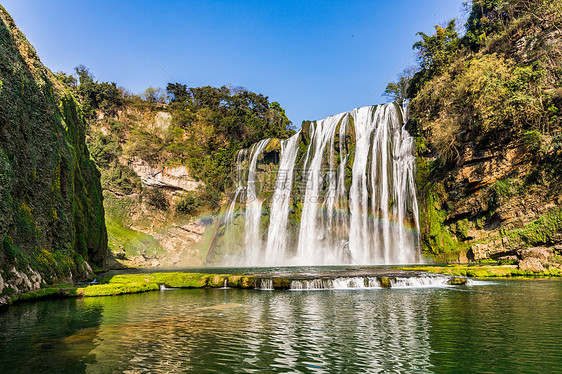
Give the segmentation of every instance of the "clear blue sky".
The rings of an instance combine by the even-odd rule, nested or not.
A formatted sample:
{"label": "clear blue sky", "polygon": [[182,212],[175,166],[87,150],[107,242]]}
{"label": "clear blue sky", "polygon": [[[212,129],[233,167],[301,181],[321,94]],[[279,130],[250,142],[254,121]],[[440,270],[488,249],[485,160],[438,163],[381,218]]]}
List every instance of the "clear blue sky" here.
{"label": "clear blue sky", "polygon": [[387,82],[405,62],[409,65],[414,63],[412,44],[417,40],[416,31],[432,33],[434,25],[456,18],[464,23],[463,0],[415,0],[327,1],[257,0],[253,1],[107,0],[84,1],[76,0],[0,0],[36,49],[44,64],[54,71],[72,72],[74,65],[85,64],[99,81],[113,81],[137,94],[149,86],[164,88],[169,81],[176,81],[192,86],[233,84],[243,86],[279,102],[286,110],[290,120],[297,126],[305,119],[318,119],[363,105],[386,102],[381,95]]}

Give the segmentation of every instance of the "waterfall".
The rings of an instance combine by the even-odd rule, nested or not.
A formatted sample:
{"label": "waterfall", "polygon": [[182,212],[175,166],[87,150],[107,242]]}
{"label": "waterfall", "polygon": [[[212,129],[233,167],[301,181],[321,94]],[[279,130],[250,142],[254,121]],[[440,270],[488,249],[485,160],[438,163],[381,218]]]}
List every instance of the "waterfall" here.
{"label": "waterfall", "polygon": [[[238,236],[237,243],[245,243],[244,251],[239,254],[239,264],[250,266],[350,264],[383,264],[419,262],[419,223],[415,184],[415,141],[405,129],[408,113],[407,108],[393,103],[359,108],[320,120],[303,124],[303,129],[288,139],[278,142],[275,150],[270,138],[253,145],[249,151],[240,151],[237,156],[236,189],[225,213],[225,237],[234,238],[228,232],[236,216],[245,218],[243,238]],[[276,175],[274,185],[268,187],[259,183],[257,176],[261,174]],[[270,152],[277,152],[276,161],[271,161]],[[245,210],[245,214],[236,214],[236,208]],[[261,217],[269,218],[269,223]]]}
{"label": "waterfall", "polygon": [[327,171],[322,168],[325,148],[334,136],[336,126],[344,115],[340,115],[332,116],[312,124],[312,140],[309,146],[309,150],[312,150],[312,159],[304,165],[303,177],[306,187],[304,200],[302,206],[302,211],[297,252],[297,263],[311,264],[319,262],[323,263],[327,261],[321,257],[323,253],[327,258],[332,253],[323,251],[321,241],[326,234],[323,227],[318,224],[318,210],[321,200],[321,184],[324,178],[323,172]]}
{"label": "waterfall", "polygon": [[257,194],[256,185],[258,182],[258,175],[256,172],[258,159],[271,139],[264,139],[255,144],[250,151],[250,164],[248,174],[246,196],[246,235],[245,239],[246,249],[246,258],[251,259],[258,259],[260,256],[261,243],[260,228],[260,221],[262,214],[262,201]]}
{"label": "waterfall", "polygon": [[293,178],[293,174],[298,148],[297,146],[300,132],[298,132],[287,140],[281,143],[281,152],[278,175],[277,175],[273,200],[271,204],[270,221],[268,232],[265,256],[268,262],[277,264],[283,262],[287,246],[287,225]]}

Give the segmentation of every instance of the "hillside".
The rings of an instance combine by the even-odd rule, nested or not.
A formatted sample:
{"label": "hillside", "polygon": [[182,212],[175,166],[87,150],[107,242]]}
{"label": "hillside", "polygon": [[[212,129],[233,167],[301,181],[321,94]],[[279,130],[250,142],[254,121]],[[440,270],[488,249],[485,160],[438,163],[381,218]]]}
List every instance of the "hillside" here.
{"label": "hillside", "polygon": [[286,137],[294,132],[282,108],[261,94],[256,94],[241,87],[190,87],[177,83],[170,83],[166,90],[150,88],[140,95],[134,95],[113,83],[97,81],[85,66],[78,66],[73,75],[58,72],[58,77],[79,99],[85,110],[88,122],[87,142],[93,158],[100,169],[110,248],[119,262],[127,266],[195,266],[204,264],[217,214],[229,196],[236,151],[264,137]]}
{"label": "hillside", "polygon": [[106,233],[99,172],[90,157],[85,141],[86,124],[80,107],[71,94],[40,61],[34,49],[15,25],[8,13],[0,5],[0,241],[0,305],[15,293],[37,289],[44,282],[86,279],[92,275],[91,266],[104,268],[108,256]]}
{"label": "hillside", "polygon": [[560,112],[562,105],[562,1],[474,0],[471,5],[464,36],[458,35],[454,21],[443,27],[436,26],[435,35],[420,34],[422,39],[413,47],[418,50],[421,70],[412,77],[409,87],[411,120],[408,128],[418,136],[418,184],[421,200],[422,241],[424,252],[442,260],[477,261],[492,259],[507,263],[519,263],[520,268],[542,269],[551,265],[559,266],[562,247],[562,127]]}

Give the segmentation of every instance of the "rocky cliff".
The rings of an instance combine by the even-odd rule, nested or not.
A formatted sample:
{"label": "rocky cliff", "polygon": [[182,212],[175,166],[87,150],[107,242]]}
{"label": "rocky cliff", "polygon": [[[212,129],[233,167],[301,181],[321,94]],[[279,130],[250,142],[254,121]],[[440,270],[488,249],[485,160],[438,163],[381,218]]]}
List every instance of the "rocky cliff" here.
{"label": "rocky cliff", "polygon": [[[474,0],[466,27],[466,35],[458,39],[450,30],[437,27],[435,36],[423,35],[423,40],[417,45],[429,63],[413,78],[419,90],[413,97],[410,105],[412,118],[408,128],[418,136],[418,185],[421,201],[422,240],[424,251],[446,261],[497,261],[518,264],[521,268],[539,271],[550,266],[560,267],[562,262],[562,126],[559,114],[562,107],[562,50],[560,1],[545,2],[525,1],[486,2]],[[438,46],[433,50],[428,47],[431,42]]]}
{"label": "rocky cliff", "polygon": [[[168,83],[166,100],[162,90],[148,89],[141,95],[134,95],[112,83],[96,81],[87,68],[78,65],[75,70],[76,76],[57,73],[88,110],[89,129],[86,140],[93,157],[101,172],[109,245],[117,260],[128,266],[201,266],[207,257],[208,241],[204,234],[210,232],[206,228],[214,221],[222,203],[226,200],[224,193],[232,183],[230,176],[235,152],[264,136],[288,136],[291,132],[290,123],[278,103],[269,103],[268,98],[239,87],[190,87],[177,83]],[[152,94],[156,91],[160,93],[157,98]]]}
{"label": "rocky cliff", "polygon": [[165,104],[153,105],[134,105],[124,103],[111,114],[99,110],[96,117],[90,119],[87,142],[100,168],[108,233],[108,246],[118,262],[127,267],[194,266],[203,264],[205,255],[200,253],[206,247],[201,243],[206,227],[200,217],[207,214],[202,202],[197,201],[204,183],[195,179],[189,169],[180,163],[170,164],[170,155],[162,156],[162,150],[152,153],[151,149],[158,146],[172,131],[174,118]]}
{"label": "rocky cliff", "polygon": [[0,241],[0,303],[5,302],[11,294],[38,288],[44,282],[66,279],[85,279],[91,275],[91,266],[104,267],[108,253],[99,171],[91,159],[85,141],[86,124],[79,105],[68,91],[40,61],[34,49],[15,25],[8,13],[0,5]]}

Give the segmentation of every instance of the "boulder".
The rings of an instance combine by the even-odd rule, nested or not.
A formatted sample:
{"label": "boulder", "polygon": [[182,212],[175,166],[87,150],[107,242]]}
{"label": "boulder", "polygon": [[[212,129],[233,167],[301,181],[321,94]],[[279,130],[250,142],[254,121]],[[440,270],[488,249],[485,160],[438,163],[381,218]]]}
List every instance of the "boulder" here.
{"label": "boulder", "polygon": [[533,257],[529,257],[524,259],[519,262],[519,270],[525,271],[540,272],[544,271],[546,270],[541,260],[537,258]]}
{"label": "boulder", "polygon": [[448,282],[449,285],[466,285],[468,280],[466,279],[468,278],[456,277],[452,277]]}
{"label": "boulder", "polygon": [[517,251],[517,255],[520,260],[523,260],[529,258],[536,258],[544,262],[548,262],[554,255],[553,249],[542,247],[533,247],[531,248],[527,248],[521,249]]}
{"label": "boulder", "polygon": [[525,271],[541,272],[546,270],[546,268],[554,257],[554,252],[552,249],[543,247],[533,247],[531,248],[527,248],[521,249],[517,251],[517,256],[519,259],[519,269]]}

